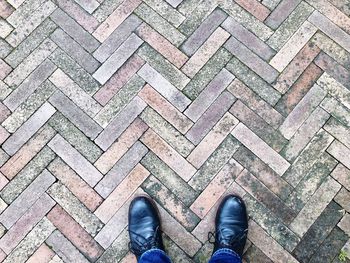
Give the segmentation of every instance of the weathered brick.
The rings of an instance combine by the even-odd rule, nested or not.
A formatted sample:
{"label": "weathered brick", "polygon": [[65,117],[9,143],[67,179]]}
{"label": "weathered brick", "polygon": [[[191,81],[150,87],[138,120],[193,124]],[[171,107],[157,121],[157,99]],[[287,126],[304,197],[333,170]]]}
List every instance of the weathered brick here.
{"label": "weathered brick", "polygon": [[[31,52],[41,44],[43,40],[47,38],[57,27],[57,25],[47,18],[43,23],[42,23],[24,40],[13,50],[13,52],[6,57],[5,61],[10,65],[14,67],[18,66]],[[5,47],[3,47],[4,49],[5,51]]]}
{"label": "weathered brick", "polygon": [[215,150],[230,133],[233,129],[239,122],[234,116],[227,112],[216,125],[212,129],[196,148],[195,148],[187,158],[187,159],[193,166],[197,168],[201,167],[207,159]]}
{"label": "weathered brick", "polygon": [[125,106],[121,112],[111,121],[95,140],[95,143],[100,146],[103,150],[107,150],[110,146],[134,120],[143,110],[146,107],[146,103],[138,97],[134,97],[129,104]]}
{"label": "weathered brick", "polygon": [[9,203],[13,202],[34,180],[44,171],[46,167],[55,157],[55,155],[51,149],[46,146],[18,173],[16,175],[2,190],[0,194],[3,200]]}
{"label": "weathered brick", "polygon": [[49,142],[48,146],[59,156],[88,183],[92,187],[96,185],[99,180],[103,177],[101,173],[90,163],[82,156],[65,140],[59,135],[57,135]]}
{"label": "weathered brick", "polygon": [[57,69],[50,77],[49,80],[68,97],[79,107],[84,111],[91,117],[93,117],[100,111],[102,107],[94,100],[81,88],[61,70]]}
{"label": "weathered brick", "polygon": [[93,237],[102,229],[103,223],[92,213],[72,194],[64,185],[59,182],[57,182],[50,187],[47,192],[63,209]]}
{"label": "weathered brick", "polygon": [[142,24],[141,26],[137,28],[136,33],[145,41],[156,50],[160,53],[169,61],[177,67],[180,68],[188,59],[189,58],[174,46],[166,39],[146,24]]}
{"label": "weathered brick", "polygon": [[93,75],[95,79],[96,79],[102,84],[106,83],[110,78],[124,63],[136,50],[142,43],[142,40],[134,34],[131,34],[129,38],[106,60]]}
{"label": "weathered brick", "polygon": [[56,111],[50,104],[46,103],[41,107],[17,130],[2,146],[2,147],[8,154],[13,155],[37,132]]}
{"label": "weathered brick", "polygon": [[337,161],[327,153],[323,153],[320,157],[301,180],[295,188],[285,201],[288,206],[297,211],[301,210],[305,204],[311,197],[329,175],[336,165]]}
{"label": "weathered brick", "polygon": [[329,153],[341,162],[348,168],[350,169],[350,161],[348,157],[350,153],[350,149],[348,148],[343,144],[337,140],[333,140],[335,141],[328,147],[327,152]]}
{"label": "weathered brick", "polygon": [[80,6],[75,3],[71,1],[65,0],[59,0],[58,2],[57,0],[57,5],[76,21],[86,30],[90,33],[91,33],[97,28],[99,24],[95,17],[88,15]]}
{"label": "weathered brick", "polygon": [[233,80],[234,76],[229,72],[225,69],[222,69],[204,89],[199,95],[191,104],[184,113],[193,121],[197,121],[213,102]]}
{"label": "weathered brick", "polygon": [[48,142],[55,134],[55,132],[52,128],[45,126],[35,135],[15,154],[2,166],[0,170],[7,178],[11,179],[15,177],[18,172],[22,170],[22,169]]}
{"label": "weathered brick", "polygon": [[32,184],[23,191],[16,200],[12,202],[10,206],[0,215],[0,222],[8,229],[15,224],[18,219],[22,217],[22,215],[26,212],[28,208],[32,206],[40,197],[50,186],[55,181],[55,177],[50,173],[46,170],[34,180]]}
{"label": "weathered brick", "polygon": [[306,262],[310,260],[312,256],[315,252],[318,253],[317,251],[322,243],[327,237],[331,231],[336,225],[341,218],[342,214],[340,210],[342,208],[334,202],[330,202],[314,223],[305,234],[296,248],[293,252],[293,254],[298,260],[302,262]]}
{"label": "weathered brick", "polygon": [[96,71],[96,70],[100,65],[98,61],[91,55],[85,50],[73,39],[61,29],[56,29],[50,36],[53,41],[63,50],[70,56],[81,66],[88,72],[91,74],[92,73]]}
{"label": "weathered brick", "polygon": [[147,125],[159,135],[172,147],[184,157],[188,156],[195,146],[183,135],[160,115],[150,107],[148,107],[141,113],[140,117]]}
{"label": "weathered brick", "polygon": [[258,56],[252,52],[245,46],[242,44],[235,38],[232,35],[229,40],[225,43],[224,47],[228,50],[243,63],[247,66],[267,82],[271,83],[275,81],[279,73],[272,67]]}
{"label": "weathered brick", "polygon": [[262,139],[273,149],[278,152],[281,150],[286,143],[286,140],[279,131],[277,131],[269,125],[259,116],[243,103],[239,100],[234,103],[234,104],[230,109],[230,113],[232,114],[247,126],[251,130]]}
{"label": "weathered brick", "polygon": [[75,126],[74,127],[73,123],[63,116],[60,112],[56,112],[54,116],[48,122],[50,126],[54,129],[70,144],[90,162],[95,162],[99,158],[103,151],[96,145],[82,132]]}
{"label": "weathered brick", "polygon": [[95,93],[94,98],[101,104],[105,106],[120,89],[127,84],[127,83],[132,77],[141,67],[145,63],[140,57],[136,55],[132,55],[125,63],[107,82]]}
{"label": "weathered brick", "polygon": [[331,176],[344,186],[346,188],[349,190],[350,188],[350,170],[345,167],[344,165],[340,164],[338,164],[336,168],[332,171]]}
{"label": "weathered brick", "polygon": [[49,39],[46,39],[43,43],[36,48],[31,54],[18,65],[4,81],[6,83],[13,89],[17,88],[21,82],[27,78],[30,73],[38,67],[52,52],[56,49],[57,45]]}
{"label": "weathered brick", "polygon": [[279,217],[288,225],[298,213],[295,212],[284,204],[281,199],[276,196],[259,181],[255,176],[251,174],[245,169],[237,178],[236,182],[249,193],[260,202],[262,203]]}
{"label": "weathered brick", "polygon": [[50,261],[55,255],[55,254],[44,242],[29,258],[26,262],[31,263],[43,263],[52,262]]}
{"label": "weathered brick", "polygon": [[215,9],[202,23],[183,44],[181,48],[187,55],[191,56],[195,53],[198,48],[200,48],[206,40],[216,29],[224,20],[227,16],[224,12],[219,9]]}
{"label": "weathered brick", "polygon": [[97,1],[93,0],[89,1],[79,0],[75,0],[75,2],[76,2],[89,13],[91,14],[99,5],[99,3]]}
{"label": "weathered brick", "polygon": [[[279,26],[274,32],[272,36],[267,40],[267,44],[276,50],[280,50],[289,39],[299,28],[307,19],[311,14],[314,10],[314,8],[304,1],[301,1],[298,5]],[[282,0],[273,0],[280,3]]]}
{"label": "weathered brick", "polygon": [[320,247],[317,253],[311,258],[310,263],[313,263],[320,262],[320,260],[324,260],[329,261],[339,256],[340,251],[346,243],[348,240],[348,235],[343,232],[342,230],[337,227],[335,227],[328,236]]}
{"label": "weathered brick", "polygon": [[57,230],[55,230],[48,238],[45,242],[50,247],[62,258],[66,261],[74,261],[78,263],[85,263],[89,262],[73,245],[70,241],[66,239],[66,238],[62,233]]}
{"label": "weathered brick", "polygon": [[[194,124],[191,128],[186,134],[186,138],[187,138],[193,143],[197,145],[205,136],[210,130],[219,120],[231,106],[235,99],[229,92],[225,91],[208,107],[208,108]],[[188,111],[191,112],[191,110]]]}
{"label": "weathered brick", "polygon": [[287,198],[292,191],[292,187],[278,174],[249,150],[243,146],[242,146],[234,153],[233,158],[237,161],[242,165],[260,181],[266,186],[275,194],[283,200]]}
{"label": "weathered brick", "polygon": [[276,110],[286,117],[295,107],[313,86],[316,81],[322,74],[322,70],[314,64],[312,62],[305,70],[296,82],[294,82],[288,90],[282,97],[278,102],[275,107]]}
{"label": "weathered brick", "polygon": [[292,256],[281,246],[272,238],[258,225],[252,220],[250,220],[249,223],[249,228],[248,237],[250,241],[272,260],[278,262],[284,262],[297,263],[298,261]]}
{"label": "weathered brick", "polygon": [[273,86],[277,90],[284,94],[295,82],[318,54],[321,50],[316,46],[309,42],[296,56],[284,70],[280,75]]}
{"label": "weathered brick", "polygon": [[102,197],[106,198],[123,180],[146,154],[148,150],[143,144],[137,141],[110,170],[96,186],[95,189]]}
{"label": "weathered brick", "polygon": [[51,15],[50,18],[61,28],[69,35],[78,43],[89,52],[93,51],[99,46],[99,42],[86,31],[73,19],[60,9],[56,9]]}
{"label": "weathered brick", "polygon": [[123,21],[109,36],[108,38],[103,41],[103,42],[96,50],[93,54],[95,58],[101,62],[101,63],[105,61],[109,56],[113,54],[116,49],[117,49],[142,22],[138,17],[134,15],[131,15]]}
{"label": "weathered brick", "polygon": [[185,39],[185,37],[178,29],[173,26],[147,5],[145,3],[141,3],[135,10],[135,14],[137,15],[153,28],[167,39],[173,44],[178,47]]}
{"label": "weathered brick", "polygon": [[[47,217],[54,226],[78,249],[85,256],[91,261],[95,261],[103,252],[102,247],[71,217],[63,208],[57,205],[48,213]],[[52,246],[52,249],[56,252],[60,252],[56,250],[58,245],[53,239],[52,235],[46,240],[47,244]],[[72,255],[66,255],[69,256],[74,256]],[[76,258],[73,259],[76,260]]]}
{"label": "weathered brick", "polygon": [[[318,11],[315,11],[308,19],[309,21],[319,28],[326,34],[328,35],[338,43],[345,49],[349,52],[350,52],[350,43],[349,45],[350,39],[349,32],[345,32],[341,29],[335,25],[328,19]],[[350,27],[347,29],[350,30]],[[350,26],[349,21],[348,24]]]}
{"label": "weathered brick", "polygon": [[183,134],[187,132],[194,123],[179,111],[170,103],[158,93],[152,87],[147,84],[142,89],[139,93],[139,97],[155,110],[170,123]]}
{"label": "weathered brick", "polygon": [[350,98],[349,100],[350,91],[343,85],[326,73],[323,73],[321,77],[318,79],[317,84],[326,91],[332,96],[339,100],[342,104],[349,109],[350,109]]}
{"label": "weathered brick", "polygon": [[290,165],[286,160],[282,158],[279,154],[272,149],[263,141],[243,124],[241,123],[236,126],[232,132],[233,137],[234,136],[263,161],[279,174],[281,175],[287,170]]}
{"label": "weathered brick", "polygon": [[236,2],[250,13],[261,21],[264,21],[265,19],[270,13],[269,9],[264,6],[257,1],[253,0],[243,1],[245,0],[237,0],[234,2]]}
{"label": "weathered brick", "polygon": [[107,223],[112,216],[119,210],[127,199],[128,199],[150,174],[141,164],[137,164],[129,174],[125,178],[110,194],[102,203],[94,213],[102,222]]}
{"label": "weathered brick", "polygon": [[196,169],[162,139],[154,132],[149,130],[141,137],[141,141],[151,150],[155,153],[171,168],[181,177],[186,181],[190,179],[196,171]]}
{"label": "weathered brick", "polygon": [[215,176],[229,160],[238,148],[239,147],[239,143],[236,139],[229,135],[201,167],[194,175],[189,182],[189,185],[193,188],[198,191],[203,191],[210,182]]}
{"label": "weathered brick", "polygon": [[98,206],[103,202],[102,198],[77,174],[66,164],[60,158],[57,158],[48,166],[48,170],[68,188],[86,207],[92,211],[95,211]]}
{"label": "weathered brick", "polygon": [[226,68],[237,77],[236,80],[239,79],[252,90],[258,95],[253,97],[259,97],[264,99],[260,101],[265,101],[272,106],[274,106],[280,98],[281,94],[271,86],[257,74],[235,57],[233,57],[229,62],[226,67]]}
{"label": "weathered brick", "polygon": [[18,262],[24,262],[39,248],[55,229],[51,222],[45,217],[31,230],[31,231],[21,242],[8,256],[3,262],[7,263]]}
{"label": "weathered brick", "polygon": [[56,67],[50,60],[46,60],[30,74],[29,77],[24,80],[21,85],[16,88],[3,102],[12,112],[22,103],[41,85],[52,73],[56,68]]}
{"label": "weathered brick", "polygon": [[29,34],[43,22],[45,18],[46,18],[56,9],[56,5],[52,2],[51,1],[47,1],[37,9],[33,12],[31,14],[29,18],[30,19],[25,20],[21,26],[19,26],[6,38],[7,42],[11,44],[14,47],[18,46]]}
{"label": "weathered brick", "polygon": [[236,39],[243,43],[244,45],[259,56],[265,60],[270,60],[276,52],[255,35],[248,30],[234,19],[230,16],[223,22],[222,27],[232,35]]}
{"label": "weathered brick", "polygon": [[26,235],[50,210],[56,203],[44,192],[39,198],[18,220],[0,240],[0,248],[8,255],[20,242]]}
{"label": "weathered brick", "polygon": [[103,129],[95,122],[84,112],[79,108],[71,101],[61,92],[57,91],[54,95],[50,97],[49,102],[55,107],[66,117],[72,122],[87,136],[92,139],[96,137]]}
{"label": "weathered brick", "polygon": [[190,79],[180,70],[171,63],[158,52],[150,46],[148,44],[144,44],[136,53],[142,58],[153,68],[158,72],[173,85],[180,90],[183,90],[185,86],[189,83]]}
{"label": "weathered brick", "polygon": [[280,72],[282,72],[295,56],[317,31],[317,28],[306,20],[303,24],[288,41],[274,57],[269,63]]}
{"label": "weathered brick", "polygon": [[225,42],[229,37],[229,33],[222,29],[223,28],[217,28],[213,33],[206,41],[195,53],[186,63],[181,69],[187,76],[192,77],[197,73],[216,52]]}
{"label": "weathered brick", "polygon": [[316,83],[298,104],[288,116],[280,127],[279,129],[286,139],[291,139],[295,133],[309,116],[311,113],[318,105],[324,98],[326,96],[326,92],[322,89],[321,89]]}
{"label": "weathered brick", "polygon": [[290,225],[291,230],[300,236],[303,236],[315,221],[341,188],[340,184],[333,179],[328,177],[307,203]]}
{"label": "weathered brick", "polygon": [[338,101],[332,97],[328,96],[321,102],[320,107],[324,109],[343,124],[347,127],[350,128],[350,113],[349,109],[348,109]]}
{"label": "weathered brick", "polygon": [[141,2],[140,0],[130,0],[132,1],[124,2],[116,8],[112,14],[102,23],[99,26],[94,32],[93,34],[100,42],[104,42],[113,31],[128,17]]}
{"label": "weathered brick", "polygon": [[295,1],[289,0],[283,0],[269,16],[266,20],[265,23],[270,27],[274,29],[277,29],[280,25],[288,16],[293,10],[301,1],[299,0]]}
{"label": "weathered brick", "polygon": [[209,60],[203,67],[191,80],[188,84],[183,90],[184,94],[192,100],[194,100],[212,79],[213,77],[217,75],[228,62],[232,56],[226,49],[220,48]]}
{"label": "weathered brick", "polygon": [[188,206],[193,202],[197,195],[196,191],[190,186],[157,156],[154,153],[150,152],[141,160],[141,164],[148,170],[159,180],[179,198],[182,202]]}
{"label": "weathered brick", "polygon": [[142,185],[143,189],[172,216],[184,227],[189,231],[193,230],[193,228],[197,225],[200,220],[193,212],[180,201],[176,195],[175,195],[160,182],[159,180],[152,176],[148,177]]}
{"label": "weathered brick", "polygon": [[177,108],[181,111],[182,111],[189,105],[191,101],[168,81],[160,74],[150,66],[146,63],[138,72],[138,74],[162,95],[167,99]]}
{"label": "weathered brick", "polygon": [[204,218],[218,200],[225,192],[231,185],[236,178],[243,169],[243,167],[239,163],[232,159],[221,169],[221,170],[208,185],[204,191],[199,195],[193,203],[190,208],[202,219]]}
{"label": "weathered brick", "polygon": [[94,164],[102,173],[107,173],[113,166],[127,151],[142,135],[148,128],[146,124],[137,118],[121,135],[117,141],[111,145],[109,149],[104,153],[100,157]]}

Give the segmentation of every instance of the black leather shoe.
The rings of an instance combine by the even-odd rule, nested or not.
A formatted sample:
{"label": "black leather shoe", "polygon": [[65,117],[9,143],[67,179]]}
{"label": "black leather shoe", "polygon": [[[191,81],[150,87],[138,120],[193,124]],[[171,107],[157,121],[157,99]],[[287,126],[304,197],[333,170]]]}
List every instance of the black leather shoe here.
{"label": "black leather shoe", "polygon": [[141,255],[145,252],[151,249],[157,248],[158,249],[164,250],[161,234],[160,225],[160,220],[157,208],[149,198],[143,196],[139,196],[134,199],[131,203],[129,209],[129,214],[128,218],[129,222],[129,231],[130,241],[129,246],[130,250],[134,253],[138,260]]}
{"label": "black leather shoe", "polygon": [[[222,248],[226,248],[230,249],[234,251],[242,257],[244,248],[246,242],[248,230],[248,221],[246,209],[245,205],[243,201],[239,196],[229,195],[224,198],[219,207],[216,215],[215,224],[216,232],[215,230],[215,238],[214,245],[214,249],[213,253]],[[211,232],[209,235],[209,240],[214,236]]]}

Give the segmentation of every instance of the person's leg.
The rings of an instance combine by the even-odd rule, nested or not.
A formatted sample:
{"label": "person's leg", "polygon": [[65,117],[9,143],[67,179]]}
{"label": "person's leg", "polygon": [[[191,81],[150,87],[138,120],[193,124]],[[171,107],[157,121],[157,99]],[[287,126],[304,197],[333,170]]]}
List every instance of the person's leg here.
{"label": "person's leg", "polygon": [[135,255],[139,263],[171,263],[170,259],[165,253],[160,228],[160,219],[157,208],[149,198],[143,196],[139,196],[132,201],[129,208],[129,227],[128,227],[130,239],[130,249]]}
{"label": "person's leg", "polygon": [[248,219],[245,205],[243,201],[239,196],[229,195],[224,198],[219,207],[216,215],[215,224],[215,235],[214,248],[213,255],[209,262],[210,263],[241,263],[243,252],[247,237],[248,229]]}
{"label": "person's leg", "polygon": [[223,249],[218,249],[212,256],[209,262],[210,263],[242,263],[241,258],[237,253],[230,249],[222,248]]}
{"label": "person's leg", "polygon": [[171,263],[171,261],[170,259],[164,251],[159,249],[152,249],[143,253],[140,258],[138,262],[141,263]]}

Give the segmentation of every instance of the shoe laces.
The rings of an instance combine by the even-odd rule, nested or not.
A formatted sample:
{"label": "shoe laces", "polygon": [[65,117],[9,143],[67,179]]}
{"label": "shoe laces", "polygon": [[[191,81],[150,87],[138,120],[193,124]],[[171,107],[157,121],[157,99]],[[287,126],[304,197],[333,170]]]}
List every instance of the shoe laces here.
{"label": "shoe laces", "polygon": [[[239,243],[242,240],[246,238],[248,233],[248,229],[246,229],[233,236],[230,236],[225,238],[225,235],[223,234],[221,229],[220,229],[216,232],[209,232],[208,235],[208,239],[209,243],[214,244],[216,241],[221,244],[227,245],[230,247],[234,246],[234,245]],[[215,239],[217,238],[218,240]]]}
{"label": "shoe laces", "polygon": [[157,235],[160,230],[159,227],[157,227],[154,233],[154,235],[146,239],[141,235],[132,231],[129,228],[128,232],[133,234],[137,236],[138,237],[134,239],[132,243],[131,240],[128,244],[129,250],[136,255],[140,255],[144,252],[153,248],[156,248],[158,243],[159,243],[159,238]]}

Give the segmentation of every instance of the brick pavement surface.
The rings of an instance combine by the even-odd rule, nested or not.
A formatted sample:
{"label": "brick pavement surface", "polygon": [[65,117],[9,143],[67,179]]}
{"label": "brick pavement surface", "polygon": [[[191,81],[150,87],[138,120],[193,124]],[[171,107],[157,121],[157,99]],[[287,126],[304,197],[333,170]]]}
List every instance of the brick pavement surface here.
{"label": "brick pavement surface", "polygon": [[232,192],[243,197],[248,207],[250,228],[243,263],[331,263],[350,262],[349,258],[342,259],[338,256],[350,254],[350,0],[0,0],[0,262],[46,263],[51,262],[136,262],[128,249],[127,212],[132,197],[141,194],[150,195],[158,205],[163,222],[164,242],[174,262],[207,262],[213,248],[207,239],[207,232],[213,230],[215,213],[222,197]]}

